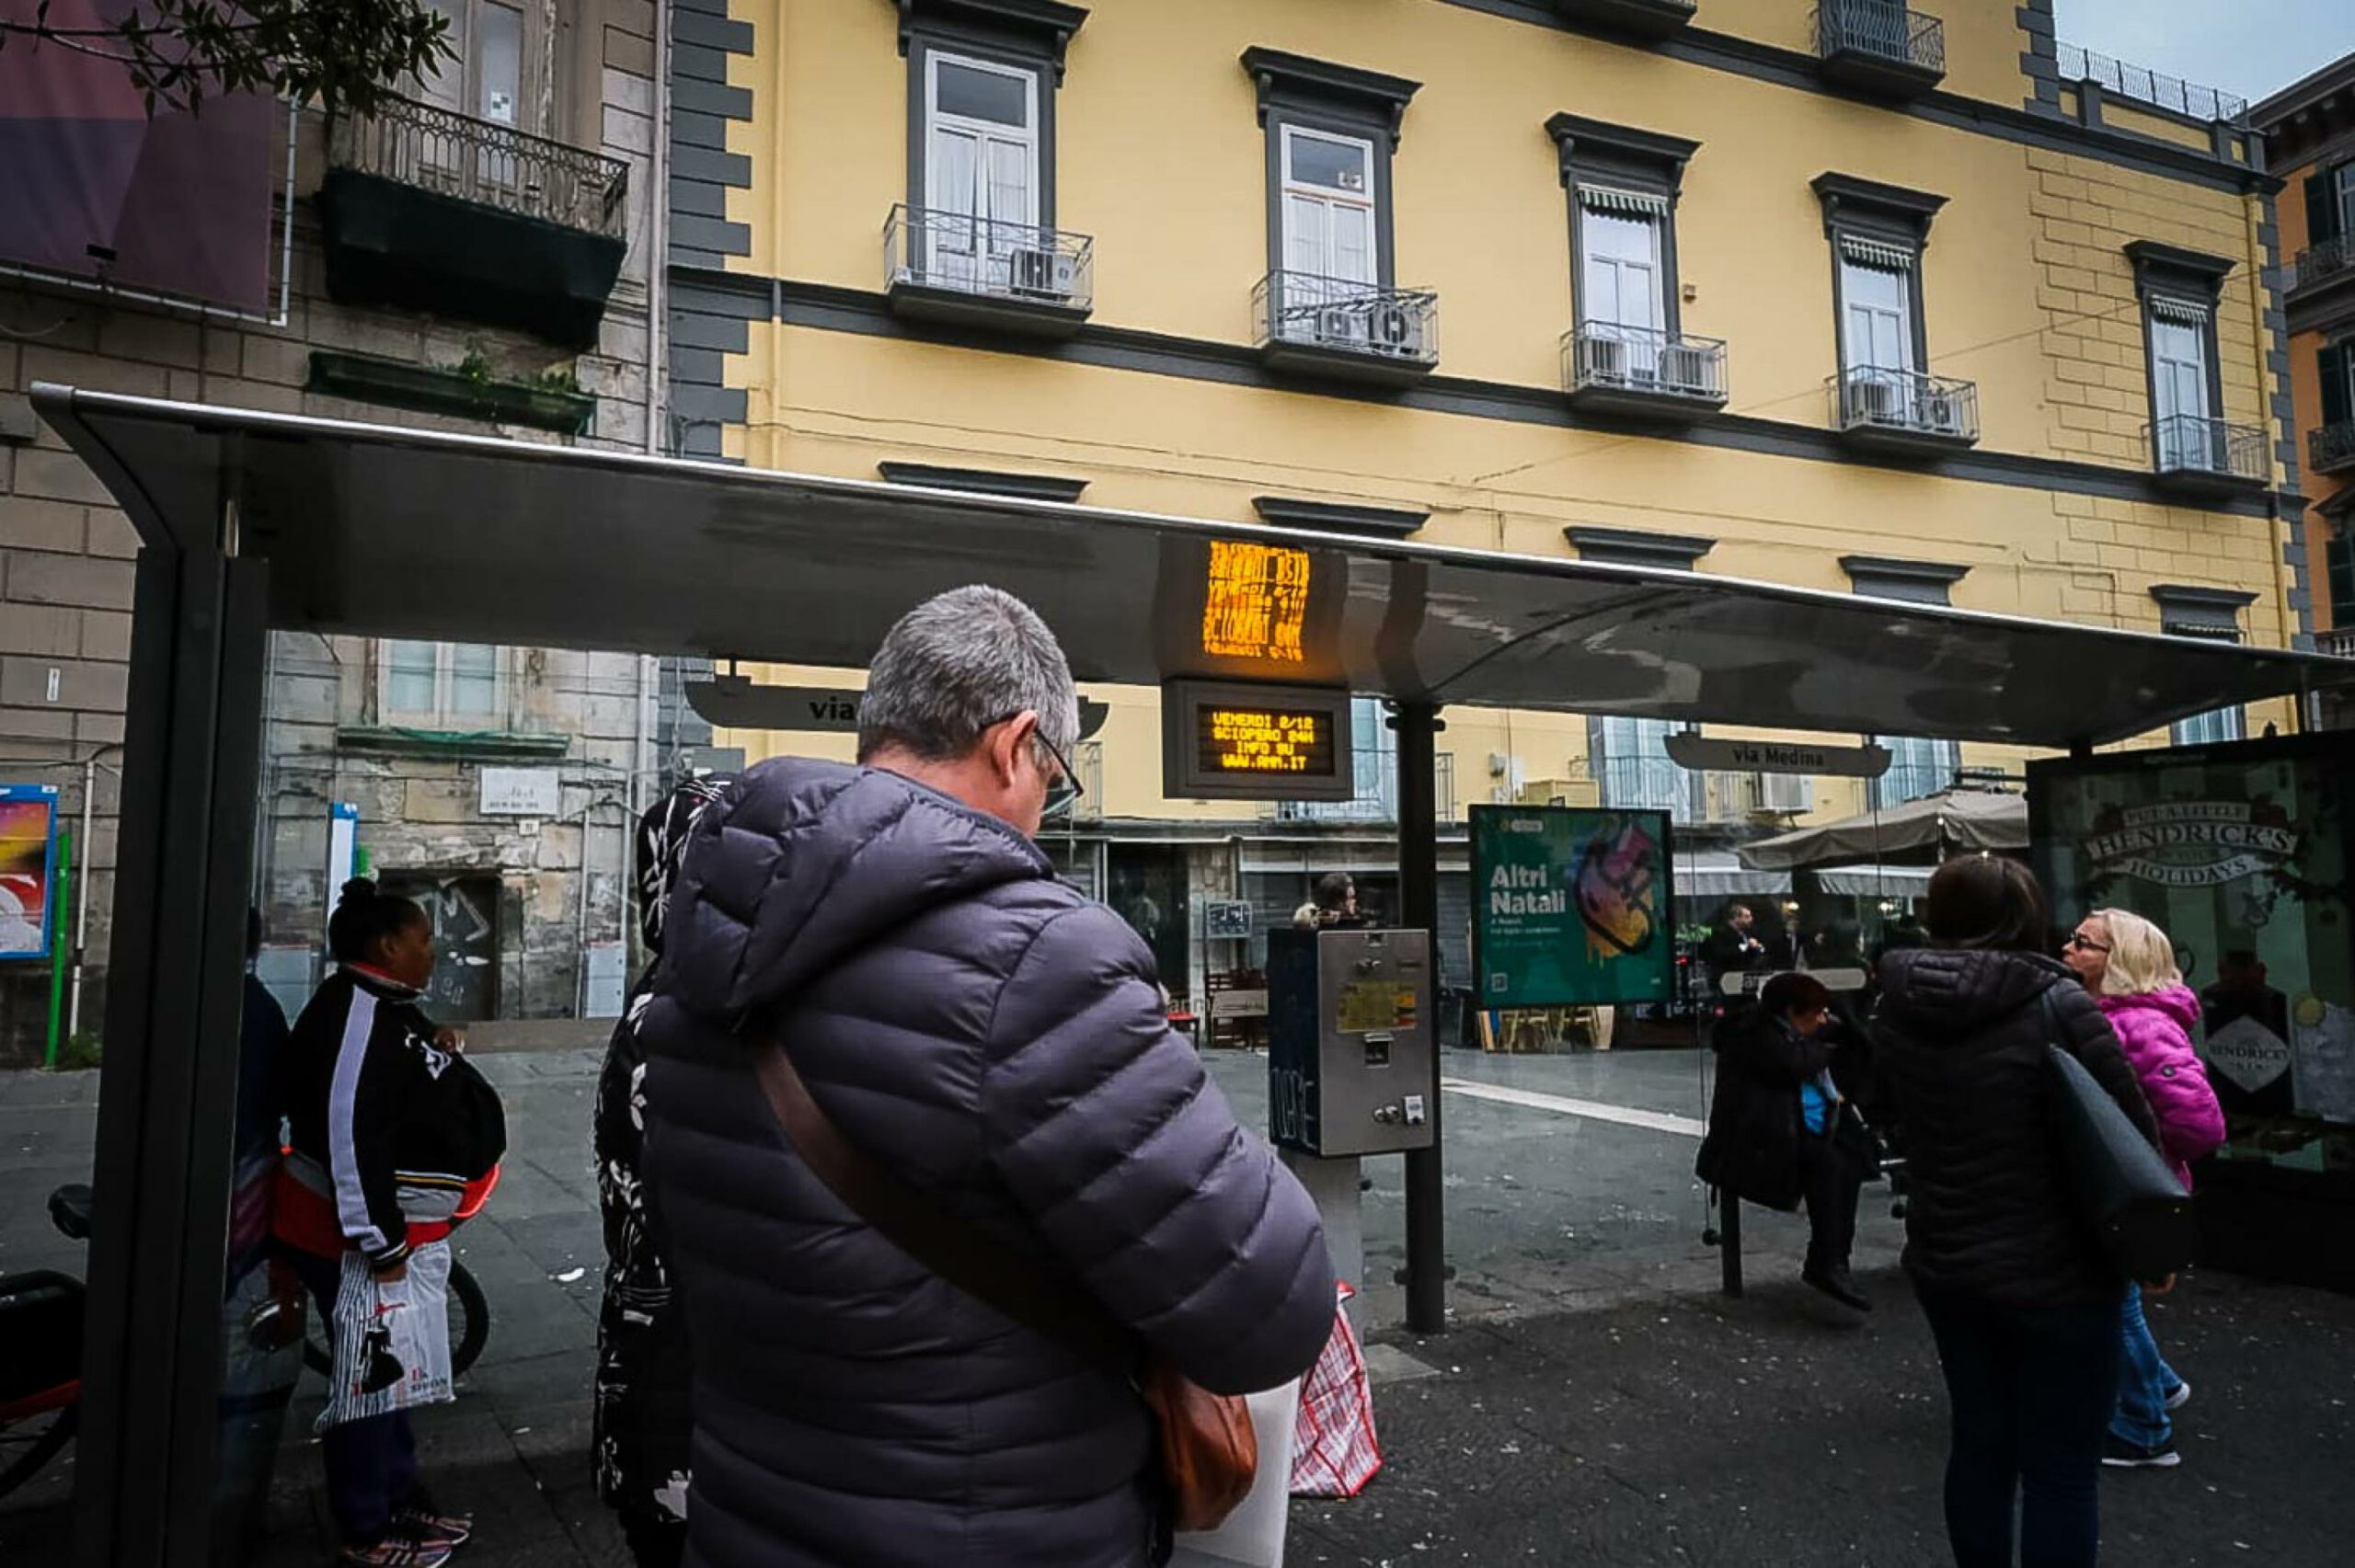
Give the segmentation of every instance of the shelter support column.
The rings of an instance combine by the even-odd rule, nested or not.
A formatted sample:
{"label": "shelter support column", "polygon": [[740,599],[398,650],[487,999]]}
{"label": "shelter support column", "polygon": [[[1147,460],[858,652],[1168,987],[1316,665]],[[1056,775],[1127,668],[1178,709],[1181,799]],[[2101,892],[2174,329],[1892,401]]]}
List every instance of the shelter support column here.
{"label": "shelter support column", "polygon": [[244,962],[266,692],[267,566],[236,556],[236,509],[222,505],[217,536],[184,549],[149,543],[138,557],[113,932],[100,1084],[75,1519],[75,1560],[80,1564],[201,1565],[207,1561],[222,1349],[222,1308]]}
{"label": "shelter support column", "polygon": [[[1434,704],[1401,702],[1389,722],[1396,732],[1402,925],[1433,933],[1429,973],[1439,975],[1436,936],[1438,922],[1435,734],[1442,727]],[[1443,1114],[1440,1084],[1442,1048],[1435,1044],[1427,1101],[1432,1133],[1430,1148],[1405,1153],[1407,1323],[1415,1333],[1437,1333],[1445,1330],[1444,1208],[1442,1178]]]}

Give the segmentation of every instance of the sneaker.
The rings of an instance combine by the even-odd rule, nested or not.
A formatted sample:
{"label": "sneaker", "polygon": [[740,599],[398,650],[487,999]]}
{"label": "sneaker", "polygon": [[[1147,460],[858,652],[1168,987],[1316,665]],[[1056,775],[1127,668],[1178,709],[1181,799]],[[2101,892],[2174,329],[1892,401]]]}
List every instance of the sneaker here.
{"label": "sneaker", "polygon": [[2180,1465],[2181,1458],[2172,1440],[2152,1447],[2145,1447],[2129,1442],[2112,1434],[2105,1434],[2101,1463],[2115,1468],[2173,1468]]}
{"label": "sneaker", "polygon": [[343,1568],[440,1568],[450,1561],[453,1550],[450,1546],[422,1542],[396,1527],[389,1529],[372,1545],[345,1545],[337,1560]]}
{"label": "sneaker", "polygon": [[411,1494],[409,1500],[395,1510],[393,1528],[427,1547],[437,1547],[453,1551],[471,1539],[472,1516],[441,1512],[422,1487]]}
{"label": "sneaker", "polygon": [[2191,1397],[2192,1388],[2188,1381],[2178,1381],[2166,1394],[2164,1402],[2165,1410],[2172,1412],[2181,1408]]}

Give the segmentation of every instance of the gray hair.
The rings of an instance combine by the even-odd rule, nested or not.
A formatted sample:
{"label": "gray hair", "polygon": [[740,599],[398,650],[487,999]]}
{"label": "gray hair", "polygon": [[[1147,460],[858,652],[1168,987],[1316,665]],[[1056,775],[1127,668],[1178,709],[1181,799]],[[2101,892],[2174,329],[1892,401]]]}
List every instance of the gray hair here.
{"label": "gray hair", "polygon": [[1068,757],[1078,738],[1078,704],[1070,668],[1053,633],[1029,606],[1002,589],[973,584],[936,595],[906,613],[887,635],[872,660],[859,713],[858,754],[863,761],[887,746],[902,749],[932,762],[969,754],[986,728],[1028,710],[1039,714],[1039,734]]}

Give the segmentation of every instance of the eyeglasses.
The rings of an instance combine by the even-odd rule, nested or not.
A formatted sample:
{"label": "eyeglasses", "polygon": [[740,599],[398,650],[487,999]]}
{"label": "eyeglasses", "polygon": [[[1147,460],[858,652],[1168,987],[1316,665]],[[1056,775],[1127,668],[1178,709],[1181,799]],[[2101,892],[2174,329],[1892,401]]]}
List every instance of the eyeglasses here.
{"label": "eyeglasses", "polygon": [[2074,933],[2064,941],[2064,947],[2107,954],[2112,950],[2110,945],[2094,941],[2081,933]]}
{"label": "eyeglasses", "polygon": [[1042,819],[1055,819],[1068,814],[1084,795],[1084,789],[1070,761],[1040,730],[1034,730],[1034,738],[1054,761],[1059,770],[1059,776],[1051,784],[1042,810]]}

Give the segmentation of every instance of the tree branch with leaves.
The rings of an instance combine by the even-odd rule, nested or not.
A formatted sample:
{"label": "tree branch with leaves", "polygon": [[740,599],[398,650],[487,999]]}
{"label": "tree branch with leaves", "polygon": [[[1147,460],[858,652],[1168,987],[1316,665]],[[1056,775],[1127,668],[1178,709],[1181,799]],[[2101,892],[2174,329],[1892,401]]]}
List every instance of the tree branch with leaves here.
{"label": "tree branch with leaves", "polygon": [[0,50],[52,47],[116,64],[142,93],[151,117],[159,107],[196,114],[209,97],[261,90],[299,102],[317,101],[330,113],[367,114],[404,85],[417,83],[455,54],[446,38],[448,19],[423,0],[143,0],[70,6],[63,17],[56,0],[0,0]]}

